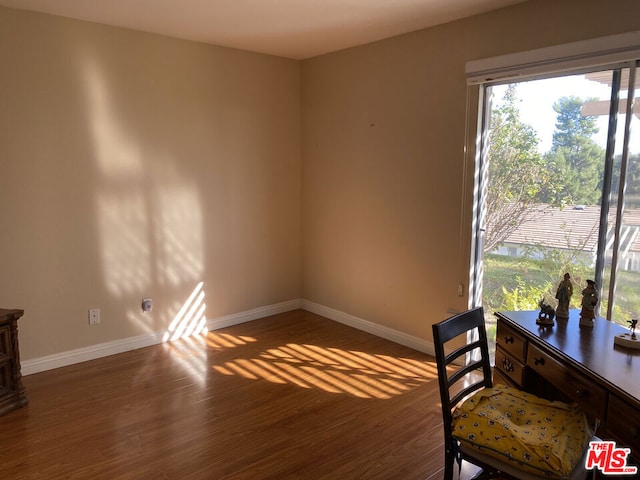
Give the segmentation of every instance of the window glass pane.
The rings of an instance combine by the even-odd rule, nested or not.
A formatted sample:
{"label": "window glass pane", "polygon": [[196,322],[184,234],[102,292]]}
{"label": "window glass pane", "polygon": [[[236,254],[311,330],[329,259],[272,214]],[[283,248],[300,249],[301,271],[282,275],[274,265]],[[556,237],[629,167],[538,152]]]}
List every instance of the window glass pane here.
{"label": "window glass pane", "polygon": [[483,281],[483,304],[488,313],[498,310],[536,310],[541,302],[557,307],[556,290],[565,273],[569,273],[573,287],[570,308],[580,308],[581,291],[586,285],[586,280],[594,278],[603,185],[612,71],[599,73],[598,79],[582,74],[490,87],[490,121],[484,159],[488,162],[488,174],[484,187],[485,191],[482,250],[484,258]]}
{"label": "window glass pane", "polygon": [[[617,220],[619,179],[623,150],[630,69],[623,69],[621,77],[620,105],[618,110],[614,162],[614,187],[611,198],[611,210],[609,216],[607,242],[605,258],[604,282],[601,315],[606,313],[610,303],[612,303],[611,320],[626,326],[632,318],[637,318],[640,314],[640,135],[638,128],[640,106],[636,106],[631,119],[626,179],[625,201],[620,222],[615,291],[612,302],[610,302],[610,283],[615,244],[613,234]],[[636,79],[635,95],[637,100],[638,88]]]}

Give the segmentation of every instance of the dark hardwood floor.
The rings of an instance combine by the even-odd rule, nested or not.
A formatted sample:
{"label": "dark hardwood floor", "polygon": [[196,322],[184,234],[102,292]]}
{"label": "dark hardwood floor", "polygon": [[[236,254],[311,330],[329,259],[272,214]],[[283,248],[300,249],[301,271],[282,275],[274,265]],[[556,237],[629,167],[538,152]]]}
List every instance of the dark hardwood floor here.
{"label": "dark hardwood floor", "polygon": [[294,311],[189,338],[24,377],[31,405],[0,417],[0,479],[217,479],[439,479],[442,475],[443,453],[441,423],[435,360],[427,355],[303,311]]}

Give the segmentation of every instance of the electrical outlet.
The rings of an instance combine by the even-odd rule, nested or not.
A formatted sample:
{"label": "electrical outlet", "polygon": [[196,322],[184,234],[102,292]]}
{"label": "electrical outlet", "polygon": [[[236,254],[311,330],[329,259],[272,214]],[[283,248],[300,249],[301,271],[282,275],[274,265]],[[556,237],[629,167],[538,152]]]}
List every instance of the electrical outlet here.
{"label": "electrical outlet", "polygon": [[92,325],[100,324],[100,310],[97,308],[93,308],[89,310],[89,316],[88,314],[89,320],[89,324]]}

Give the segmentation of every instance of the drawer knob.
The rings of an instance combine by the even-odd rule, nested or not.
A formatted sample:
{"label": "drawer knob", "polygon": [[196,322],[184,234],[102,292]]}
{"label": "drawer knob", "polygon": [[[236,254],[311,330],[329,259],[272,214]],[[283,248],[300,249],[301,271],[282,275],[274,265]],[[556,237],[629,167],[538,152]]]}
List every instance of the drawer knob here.
{"label": "drawer knob", "polygon": [[576,396],[577,394],[578,398],[583,398],[588,396],[588,392],[585,390],[581,389],[577,389],[576,392]]}
{"label": "drawer knob", "polygon": [[508,336],[510,337],[505,337],[504,342],[506,343],[504,344],[514,343],[514,337],[512,336]]}
{"label": "drawer knob", "polygon": [[515,367],[514,368],[514,364],[507,358],[504,358],[502,362],[502,366],[505,371],[508,372],[513,372]]}
{"label": "drawer knob", "polygon": [[534,357],[534,365],[543,365],[545,364],[545,360],[544,357],[538,358],[539,357]]}

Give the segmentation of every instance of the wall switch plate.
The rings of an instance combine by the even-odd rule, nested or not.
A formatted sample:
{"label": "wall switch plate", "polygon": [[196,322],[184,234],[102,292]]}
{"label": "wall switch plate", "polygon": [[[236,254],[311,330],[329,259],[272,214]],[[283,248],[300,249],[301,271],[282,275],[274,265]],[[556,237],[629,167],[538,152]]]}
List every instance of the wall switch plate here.
{"label": "wall switch plate", "polygon": [[100,310],[97,308],[93,308],[89,310],[89,324],[91,325],[95,325],[100,323]]}

